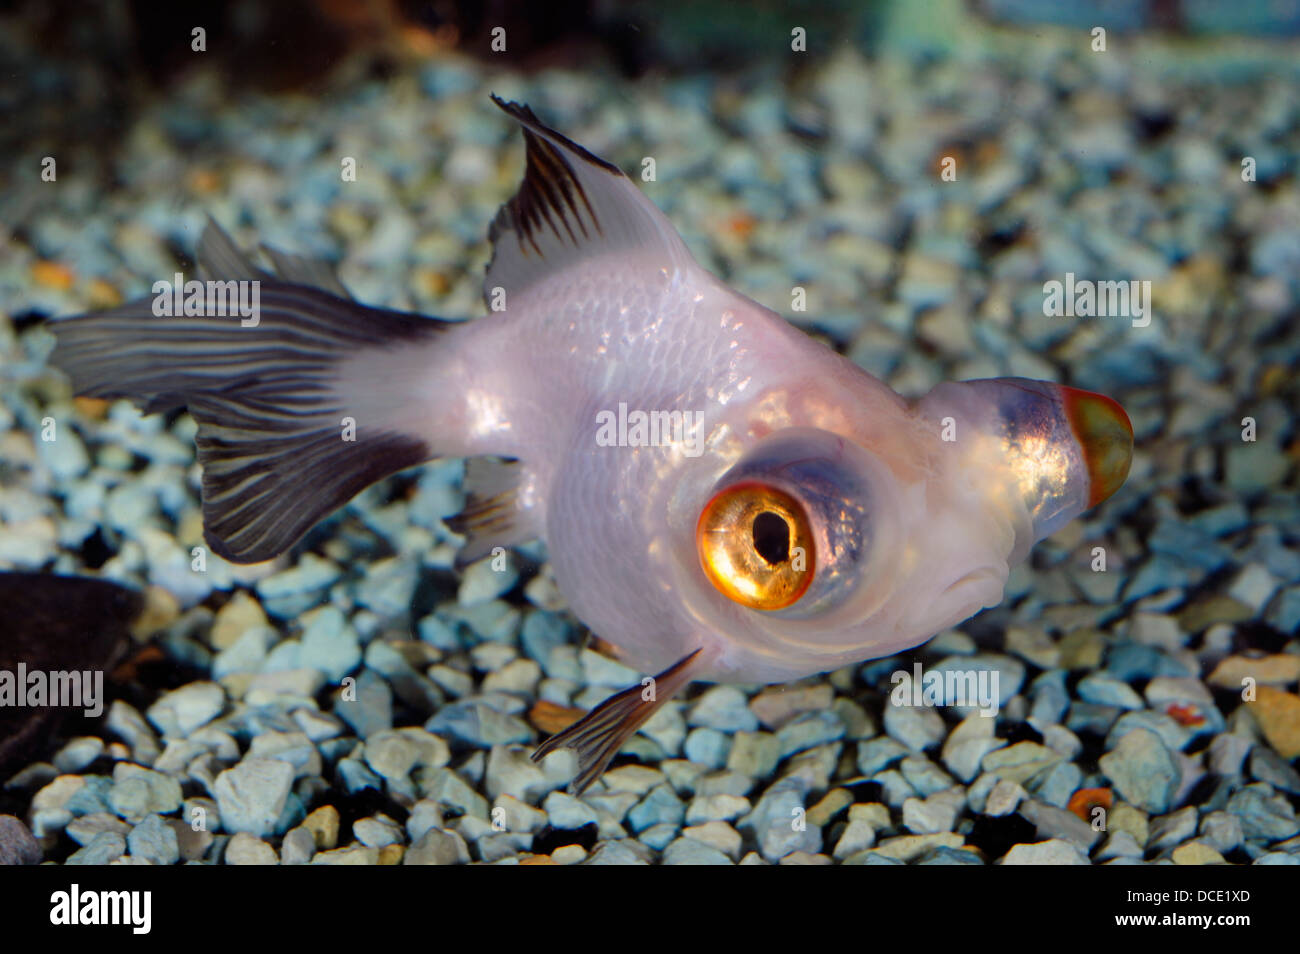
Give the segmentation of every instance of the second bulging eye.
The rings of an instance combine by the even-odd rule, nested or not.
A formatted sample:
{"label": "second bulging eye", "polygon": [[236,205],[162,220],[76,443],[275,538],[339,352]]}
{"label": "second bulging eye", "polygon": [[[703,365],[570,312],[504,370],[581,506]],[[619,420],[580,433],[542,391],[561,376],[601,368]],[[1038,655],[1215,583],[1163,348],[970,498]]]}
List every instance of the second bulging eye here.
{"label": "second bulging eye", "polygon": [[791,495],[772,486],[756,482],[746,482],[723,489],[712,498],[701,513],[695,536],[701,564],[712,585],[732,600],[749,608],[772,611],[786,608],[801,598],[814,578],[815,558],[811,526],[803,506]]}

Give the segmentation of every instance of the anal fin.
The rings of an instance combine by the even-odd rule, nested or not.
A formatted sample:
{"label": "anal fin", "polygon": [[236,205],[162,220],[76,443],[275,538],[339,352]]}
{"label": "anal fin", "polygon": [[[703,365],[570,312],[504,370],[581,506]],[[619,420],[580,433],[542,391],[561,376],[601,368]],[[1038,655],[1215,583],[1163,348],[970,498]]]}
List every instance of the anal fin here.
{"label": "anal fin", "polygon": [[[663,705],[691,681],[702,650],[697,649],[654,677],[652,686],[635,685],[610,697],[570,727],[544,741],[532,756],[533,761],[538,761],[557,748],[573,748],[578,755],[579,771],[569,789],[579,795],[600,777],[625,741]],[[646,689],[651,689],[649,699],[645,698]]]}

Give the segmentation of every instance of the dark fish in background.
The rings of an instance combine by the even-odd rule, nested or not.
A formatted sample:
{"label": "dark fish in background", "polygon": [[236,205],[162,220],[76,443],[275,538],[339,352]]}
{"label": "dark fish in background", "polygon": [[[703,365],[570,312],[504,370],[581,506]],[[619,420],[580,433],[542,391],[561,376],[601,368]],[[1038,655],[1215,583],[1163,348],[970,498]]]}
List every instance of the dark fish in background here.
{"label": "dark fish in background", "polygon": [[[130,624],[140,616],[144,603],[140,593],[111,582],[83,577],[17,572],[0,574],[0,679],[16,679],[21,667],[26,673],[79,672],[101,672],[101,688],[107,685],[107,672],[130,644]],[[65,717],[84,711],[76,707],[16,705],[0,703],[0,782],[42,755]],[[108,707],[101,693],[98,703]]]}

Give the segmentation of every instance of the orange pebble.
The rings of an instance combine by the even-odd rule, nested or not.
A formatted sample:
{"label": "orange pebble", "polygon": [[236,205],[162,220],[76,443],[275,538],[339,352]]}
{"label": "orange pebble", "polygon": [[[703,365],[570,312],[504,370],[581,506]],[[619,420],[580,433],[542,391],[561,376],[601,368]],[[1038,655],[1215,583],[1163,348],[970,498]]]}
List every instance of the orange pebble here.
{"label": "orange pebble", "polygon": [[123,299],[119,290],[109,282],[101,278],[94,278],[87,284],[86,295],[89,305],[96,309],[111,308],[121,303]]}
{"label": "orange pebble", "polygon": [[756,221],[753,217],[743,213],[739,213],[729,218],[725,224],[726,230],[737,237],[743,239],[748,239],[755,229]]}
{"label": "orange pebble", "polygon": [[964,147],[953,143],[948,148],[941,150],[931,158],[930,171],[935,178],[940,178],[950,168],[954,169],[959,176],[962,170],[967,169],[969,158],[969,151]]}
{"label": "orange pebble", "polygon": [[1203,724],[1205,720],[1198,707],[1193,704],[1170,703],[1166,708],[1165,712],[1182,726],[1197,726]]}
{"label": "orange pebble", "polygon": [[450,282],[445,274],[437,270],[429,268],[422,268],[416,272],[415,277],[423,292],[433,297],[445,295],[450,289]]}
{"label": "orange pebble", "polygon": [[220,188],[220,177],[211,170],[199,168],[192,171],[189,176],[189,185],[192,191],[202,194],[212,194]]}
{"label": "orange pebble", "polygon": [[580,708],[563,706],[544,700],[540,700],[529,710],[529,721],[540,731],[550,734],[555,734],[566,729],[586,714],[586,710]]}
{"label": "orange pebble", "polygon": [[1076,791],[1071,797],[1068,804],[1068,810],[1086,822],[1092,823],[1091,812],[1097,807],[1101,807],[1108,811],[1112,808],[1113,800],[1113,795],[1111,790],[1107,788],[1087,788]]}
{"label": "orange pebble", "polygon": [[32,279],[38,284],[60,290],[67,290],[72,287],[75,279],[73,272],[70,268],[60,263],[47,261],[38,261],[33,264],[31,268]]}
{"label": "orange pebble", "polygon": [[85,397],[78,396],[73,399],[74,405],[79,413],[86,417],[97,419],[103,419],[111,402],[105,399]]}

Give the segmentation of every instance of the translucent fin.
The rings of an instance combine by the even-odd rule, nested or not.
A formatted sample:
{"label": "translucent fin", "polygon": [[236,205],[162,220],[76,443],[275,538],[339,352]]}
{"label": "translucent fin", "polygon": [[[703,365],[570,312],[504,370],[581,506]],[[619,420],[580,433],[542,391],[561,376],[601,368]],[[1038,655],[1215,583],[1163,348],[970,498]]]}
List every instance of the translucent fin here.
{"label": "translucent fin", "polygon": [[463,485],[468,495],[465,509],[444,521],[450,530],[468,538],[455,559],[456,568],[461,569],[489,554],[497,546],[507,547],[536,538],[539,534],[531,518],[531,512],[522,505],[519,492],[524,470],[518,461],[478,456],[467,461]]}
{"label": "translucent fin", "polygon": [[485,277],[484,296],[491,306],[494,288],[499,286],[507,290],[507,299],[540,278],[588,258],[633,250],[648,258],[652,267],[673,270],[695,263],[673,226],[619,169],[541,123],[529,107],[493,97],[493,102],[523,125],[526,150],[526,167],[523,181],[516,195],[500,209],[489,231],[494,253]]}
{"label": "translucent fin", "polygon": [[261,249],[271,262],[277,275],[287,282],[313,286],[334,294],[341,298],[351,300],[352,296],[342,284],[330,264],[320,260],[283,252],[262,244]]}
{"label": "translucent fin", "polygon": [[[578,756],[579,772],[570,787],[573,794],[580,794],[599,778],[625,741],[666,702],[691,681],[691,674],[702,650],[696,650],[656,676],[651,686],[636,685],[609,698],[567,729],[549,738],[537,748],[531,759],[538,761],[557,748],[573,748]],[[643,697],[651,688],[649,700]]]}
{"label": "translucent fin", "polygon": [[71,376],[76,393],[103,398],[127,397],[149,412],[186,405],[196,419],[206,537],[215,553],[242,564],[269,559],[289,548],[311,526],[373,481],[428,459],[434,452],[420,437],[349,417],[349,406],[360,397],[336,389],[338,363],[368,348],[393,349],[428,340],[446,325],[435,319],[363,306],[318,289],[280,281],[255,268],[214,223],[199,242],[199,264],[208,275],[259,282],[257,323],[246,326],[239,316],[156,316],[149,298],[106,311],[51,322],[58,343],[49,360]]}
{"label": "translucent fin", "polygon": [[255,265],[249,257],[236,246],[228,234],[210,217],[198,244],[197,255],[200,274],[206,279],[269,280],[277,277],[285,282],[315,287],[351,301],[352,296],[342,284],[328,262],[283,252],[265,245],[260,246],[262,252],[272,264],[274,274],[269,273]]}
{"label": "translucent fin", "polygon": [[200,273],[205,278],[228,280],[265,280],[271,278],[268,273],[256,267],[245,253],[236,246],[230,237],[212,217],[208,215],[208,221],[197,246],[197,262]]}

